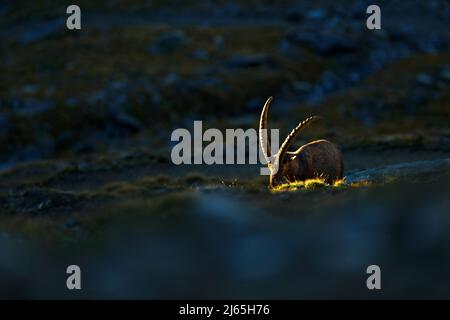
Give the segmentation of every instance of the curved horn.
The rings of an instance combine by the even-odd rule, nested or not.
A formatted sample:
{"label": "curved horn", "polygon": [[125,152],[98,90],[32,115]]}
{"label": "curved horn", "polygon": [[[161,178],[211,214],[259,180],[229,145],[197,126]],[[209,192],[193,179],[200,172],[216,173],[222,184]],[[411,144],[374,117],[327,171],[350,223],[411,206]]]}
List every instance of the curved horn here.
{"label": "curved horn", "polygon": [[322,117],[316,116],[311,116],[298,124],[291,132],[286,138],[281,146],[277,155],[277,160],[280,161],[283,159],[290,146],[294,140],[303,129],[313,121],[316,120],[320,119]]}
{"label": "curved horn", "polygon": [[273,99],[271,95],[267,100],[264,105],[260,118],[259,131],[259,136],[261,148],[263,152],[263,154],[267,162],[270,163],[270,159],[271,155],[270,153],[271,148],[270,141],[268,137],[268,130],[267,126],[268,110]]}

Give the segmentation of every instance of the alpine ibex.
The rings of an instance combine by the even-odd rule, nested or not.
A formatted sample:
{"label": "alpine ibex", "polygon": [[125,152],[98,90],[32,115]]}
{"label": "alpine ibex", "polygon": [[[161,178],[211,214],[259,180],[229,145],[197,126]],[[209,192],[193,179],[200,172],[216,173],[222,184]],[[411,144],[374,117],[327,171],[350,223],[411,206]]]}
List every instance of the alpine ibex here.
{"label": "alpine ibex", "polygon": [[326,183],[332,184],[335,181],[343,178],[344,168],[343,159],[340,151],[330,142],[326,140],[319,140],[308,143],[302,146],[297,150],[293,152],[289,152],[288,150],[294,140],[301,131],[314,120],[319,119],[319,117],[315,116],[310,117],[299,123],[299,125],[291,131],[282,144],[278,152],[275,156],[271,156],[271,146],[267,136],[268,110],[273,98],[269,97],[264,106],[260,117],[259,136],[262,151],[266,160],[267,160],[270,173],[270,187],[275,187],[278,185],[292,181],[302,181],[319,177],[324,179]]}

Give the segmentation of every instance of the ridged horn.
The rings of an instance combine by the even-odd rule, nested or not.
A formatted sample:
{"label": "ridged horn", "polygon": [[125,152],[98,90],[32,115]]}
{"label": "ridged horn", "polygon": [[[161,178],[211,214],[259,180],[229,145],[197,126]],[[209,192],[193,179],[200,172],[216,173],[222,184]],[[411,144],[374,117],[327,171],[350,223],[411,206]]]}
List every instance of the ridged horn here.
{"label": "ridged horn", "polygon": [[292,143],[301,131],[308,125],[313,121],[320,119],[322,117],[316,116],[311,116],[298,124],[291,132],[286,138],[281,146],[277,155],[277,158],[278,162],[282,161],[285,155]]}
{"label": "ridged horn", "polygon": [[273,99],[271,95],[267,100],[264,105],[260,118],[259,131],[259,138],[262,151],[265,158],[268,163],[271,163],[270,156],[271,158],[271,146],[270,141],[268,135],[268,110]]}

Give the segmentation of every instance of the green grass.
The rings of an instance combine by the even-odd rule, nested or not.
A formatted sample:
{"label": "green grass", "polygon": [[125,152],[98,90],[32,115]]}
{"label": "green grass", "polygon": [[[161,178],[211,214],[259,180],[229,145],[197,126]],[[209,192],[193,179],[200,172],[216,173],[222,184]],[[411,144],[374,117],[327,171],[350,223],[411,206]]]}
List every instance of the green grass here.
{"label": "green grass", "polygon": [[273,188],[272,187],[272,191],[277,192],[291,191],[295,191],[303,189],[317,189],[321,188],[332,187],[332,185],[327,184],[324,179],[320,178],[316,178],[314,179],[310,179],[303,181],[294,181],[279,185]]}
{"label": "green grass", "polygon": [[271,189],[274,193],[280,192],[304,190],[316,190],[323,189],[327,190],[336,189],[343,189],[352,188],[367,187],[373,185],[373,183],[369,181],[364,181],[349,183],[345,179],[337,180],[333,184],[329,184],[322,178],[316,178],[303,181],[294,181],[279,185]]}

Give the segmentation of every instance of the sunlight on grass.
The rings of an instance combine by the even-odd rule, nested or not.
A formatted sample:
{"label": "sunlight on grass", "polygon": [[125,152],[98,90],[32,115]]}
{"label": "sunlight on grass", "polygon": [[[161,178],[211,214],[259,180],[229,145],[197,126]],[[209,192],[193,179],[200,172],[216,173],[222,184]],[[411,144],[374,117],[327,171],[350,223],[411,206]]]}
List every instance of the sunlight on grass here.
{"label": "sunlight on grass", "polygon": [[363,187],[367,187],[373,184],[369,181],[363,181],[352,183],[348,183],[345,179],[337,180],[333,184],[329,184],[322,178],[317,178],[313,179],[309,179],[304,181],[295,181],[286,183],[272,188],[272,192],[277,192],[293,191],[302,190],[311,190],[324,189],[337,188],[342,189],[351,187],[354,188]]}
{"label": "sunlight on grass", "polygon": [[309,179],[305,181],[297,181],[289,182],[285,184],[282,184],[273,188],[272,190],[276,192],[291,191],[295,191],[301,189],[315,189],[327,187],[329,185],[324,181],[326,180],[319,178],[315,178],[317,179]]}

